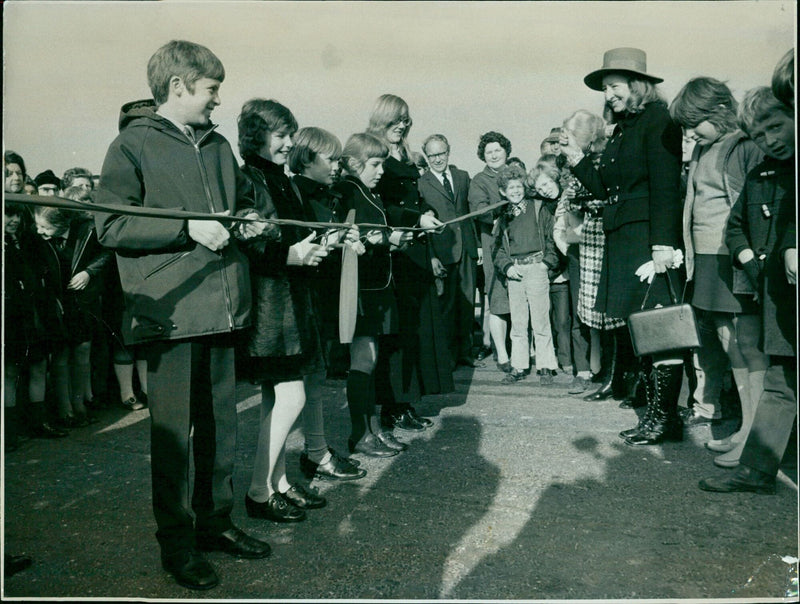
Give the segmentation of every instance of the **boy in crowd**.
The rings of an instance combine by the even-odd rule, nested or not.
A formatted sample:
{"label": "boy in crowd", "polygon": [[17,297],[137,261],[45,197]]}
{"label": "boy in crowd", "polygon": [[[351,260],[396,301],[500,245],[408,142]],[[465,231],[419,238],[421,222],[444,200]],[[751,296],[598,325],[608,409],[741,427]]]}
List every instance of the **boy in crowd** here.
{"label": "boy in crowd", "polygon": [[736,263],[743,268],[758,292],[763,328],[763,351],[769,355],[769,366],[764,377],[764,391],[759,403],[750,433],[743,447],[738,466],[731,476],[720,478],[708,478],[700,481],[699,487],[705,491],[774,493],[776,476],[793,431],[797,410],[797,355],[796,291],[797,276],[795,140],[794,108],[785,101],[779,101],[767,87],[761,87],[748,92],[739,108],[739,120],[742,128],[766,154],[765,160],[749,173],[743,190],[729,217],[726,243]]}
{"label": "boy in crowd", "polygon": [[[249,324],[251,296],[247,262],[222,221],[157,219],[134,216],[99,214],[95,216],[101,243],[116,250],[126,309],[122,328],[125,344],[139,344],[148,362],[148,394],[151,419],[151,460],[153,505],[163,566],[183,587],[208,590],[219,583],[214,569],[197,550],[222,551],[239,558],[263,558],[270,554],[270,546],[245,534],[232,524],[233,493],[232,478],[237,425],[234,354],[236,332]],[[251,187],[241,172],[228,142],[215,131],[209,115],[220,104],[219,89],[226,73],[219,59],[208,48],[186,41],[171,41],[154,53],[146,68],[153,99],[123,105],[120,121],[120,133],[107,151],[95,200],[100,203],[256,217]],[[230,230],[239,238],[258,236],[265,223],[248,223]],[[193,428],[194,492],[189,494],[190,436]]]}

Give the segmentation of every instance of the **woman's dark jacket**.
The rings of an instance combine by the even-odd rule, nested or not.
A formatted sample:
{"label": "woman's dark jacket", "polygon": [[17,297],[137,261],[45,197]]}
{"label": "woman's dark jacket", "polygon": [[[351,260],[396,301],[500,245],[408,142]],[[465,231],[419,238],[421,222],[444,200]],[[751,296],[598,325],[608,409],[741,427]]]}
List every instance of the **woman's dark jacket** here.
{"label": "woman's dark jacket", "polygon": [[729,216],[725,242],[731,253],[734,266],[742,268],[738,260],[739,253],[748,248],[752,249],[756,258],[758,288],[762,319],[762,349],[766,354],[778,356],[796,356],[797,328],[797,286],[788,283],[783,260],[785,249],[796,248],[796,189],[795,158],[780,160],[767,157],[748,174],[744,187]]}
{"label": "woman's dark jacket", "polygon": [[671,118],[664,104],[650,102],[641,113],[627,114],[620,120],[601,157],[599,167],[595,169],[591,157],[585,156],[572,170],[584,186],[597,199],[607,201],[603,214],[603,227],[606,232],[612,231],[629,222],[649,221],[649,239],[647,245],[668,245],[677,249],[682,247],[682,215],[683,201],[680,192],[681,150],[681,129]]}
{"label": "woman's dark jacket", "polygon": [[[664,103],[648,103],[642,112],[621,117],[600,158],[599,165],[596,169],[590,156],[585,157],[571,170],[593,197],[603,201],[603,226],[606,236],[606,244],[596,299],[595,309],[612,317],[624,319],[640,308],[648,285],[635,274],[639,267],[652,259],[651,245],[670,246],[677,250],[682,247],[681,148],[681,129],[671,118]],[[671,304],[665,277],[656,275],[648,297],[649,304]],[[676,289],[682,286],[681,271],[670,271]]]}
{"label": "woman's dark jacket", "polygon": [[[317,330],[314,313],[308,267],[287,265],[289,247],[308,236],[313,230],[305,227],[283,225],[278,228],[270,227],[260,236],[243,242],[239,245],[249,260],[252,289],[252,307],[251,328],[248,333],[247,352],[252,357],[279,357],[294,356],[313,349]],[[255,209],[262,217],[314,221],[315,217],[307,205],[303,205],[282,167],[258,156],[247,156],[242,171],[252,181],[255,197]]]}

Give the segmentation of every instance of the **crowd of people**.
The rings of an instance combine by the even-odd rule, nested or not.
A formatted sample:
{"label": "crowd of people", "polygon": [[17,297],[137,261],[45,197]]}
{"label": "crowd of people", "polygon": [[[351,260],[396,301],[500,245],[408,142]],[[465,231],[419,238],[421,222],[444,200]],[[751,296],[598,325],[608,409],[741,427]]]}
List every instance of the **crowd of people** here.
{"label": "crowd of people", "polygon": [[[25,437],[59,438],[97,421],[97,411],[110,404],[150,412],[153,503],[163,567],[187,588],[210,589],[219,579],[200,551],[220,550],[242,558],[266,558],[271,548],[232,524],[237,376],[261,385],[259,431],[245,507],[249,517],[296,523],[327,500],[286,475],[286,440],[299,417],[305,441],[299,467],[308,479],[357,480],[367,475],[356,456],[391,458],[408,449],[400,433],[423,431],[434,424],[415,409],[423,396],[452,392],[455,368],[496,366],[498,382],[511,386],[533,374],[546,388],[562,377],[570,394],[590,402],[615,398],[625,407],[646,407],[636,426],[619,433],[629,446],[683,440],[684,426],[723,420],[725,379],[729,375],[741,406],[741,425],[731,436],[706,442],[717,466],[737,468],[732,477],[702,481],[704,490],[773,492],[778,463],[791,435],[796,399],[796,280],[793,50],[777,65],[772,86],[755,88],[738,104],[727,85],[712,77],[693,77],[668,104],[640,49],[611,49],[583,83],[604,95],[601,112],[575,110],[558,126],[548,125],[532,169],[512,154],[512,142],[496,130],[480,135],[476,154],[486,167],[473,177],[450,163],[447,136],[432,132],[415,152],[407,142],[412,123],[409,104],[392,93],[379,97],[363,131],[342,140],[321,127],[300,127],[290,109],[275,100],[255,98],[245,103],[237,120],[241,166],[210,120],[226,70],[210,49],[176,40],[156,51],[146,69],[153,98],[126,104],[99,176],[75,167],[59,178],[49,169],[30,179],[22,156],[4,152],[5,193],[47,195],[119,208],[119,214],[7,201],[4,205],[5,448],[13,451]],[[636,356],[626,320],[644,305],[673,304],[676,291],[693,306],[701,333],[701,347]],[[321,391],[326,378],[344,376],[351,427],[347,454],[332,449],[326,437]],[[152,208],[195,212],[191,219],[145,217],[139,210]],[[690,385],[688,411],[679,414],[679,394],[686,375]],[[189,498],[189,454],[194,456],[193,492]],[[357,266],[357,286],[342,275]],[[353,304],[355,323],[341,321]]]}

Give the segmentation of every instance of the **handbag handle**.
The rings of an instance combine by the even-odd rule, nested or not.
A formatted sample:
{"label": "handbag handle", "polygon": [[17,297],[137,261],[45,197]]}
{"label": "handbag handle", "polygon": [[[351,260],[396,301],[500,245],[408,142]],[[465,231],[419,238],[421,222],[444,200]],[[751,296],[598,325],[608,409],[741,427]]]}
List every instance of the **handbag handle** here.
{"label": "handbag handle", "polygon": [[[662,274],[666,277],[670,298],[673,304],[679,304],[672,282],[671,278],[669,274],[669,268]],[[644,309],[645,305],[655,278],[651,280],[645,293],[643,301],[640,310]],[[681,299],[681,303],[685,294],[685,287]],[[658,273],[654,276],[657,277]]]}

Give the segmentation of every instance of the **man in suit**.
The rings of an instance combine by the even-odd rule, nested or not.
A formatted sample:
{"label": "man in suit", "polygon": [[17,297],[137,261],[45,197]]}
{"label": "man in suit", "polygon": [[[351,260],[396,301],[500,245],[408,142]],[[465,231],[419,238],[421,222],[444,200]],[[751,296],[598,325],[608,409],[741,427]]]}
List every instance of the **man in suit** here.
{"label": "man in suit", "polygon": [[[475,360],[472,354],[474,311],[478,252],[477,237],[473,221],[470,219],[447,226],[441,233],[432,235],[434,273],[441,279],[440,297],[442,316],[445,320],[451,354],[457,365],[482,366],[481,362]],[[425,202],[436,211],[439,220],[445,222],[469,213],[468,194],[470,179],[466,172],[449,165],[449,143],[442,134],[433,134],[424,141],[422,149],[428,161],[429,169],[418,181],[419,191]]]}

